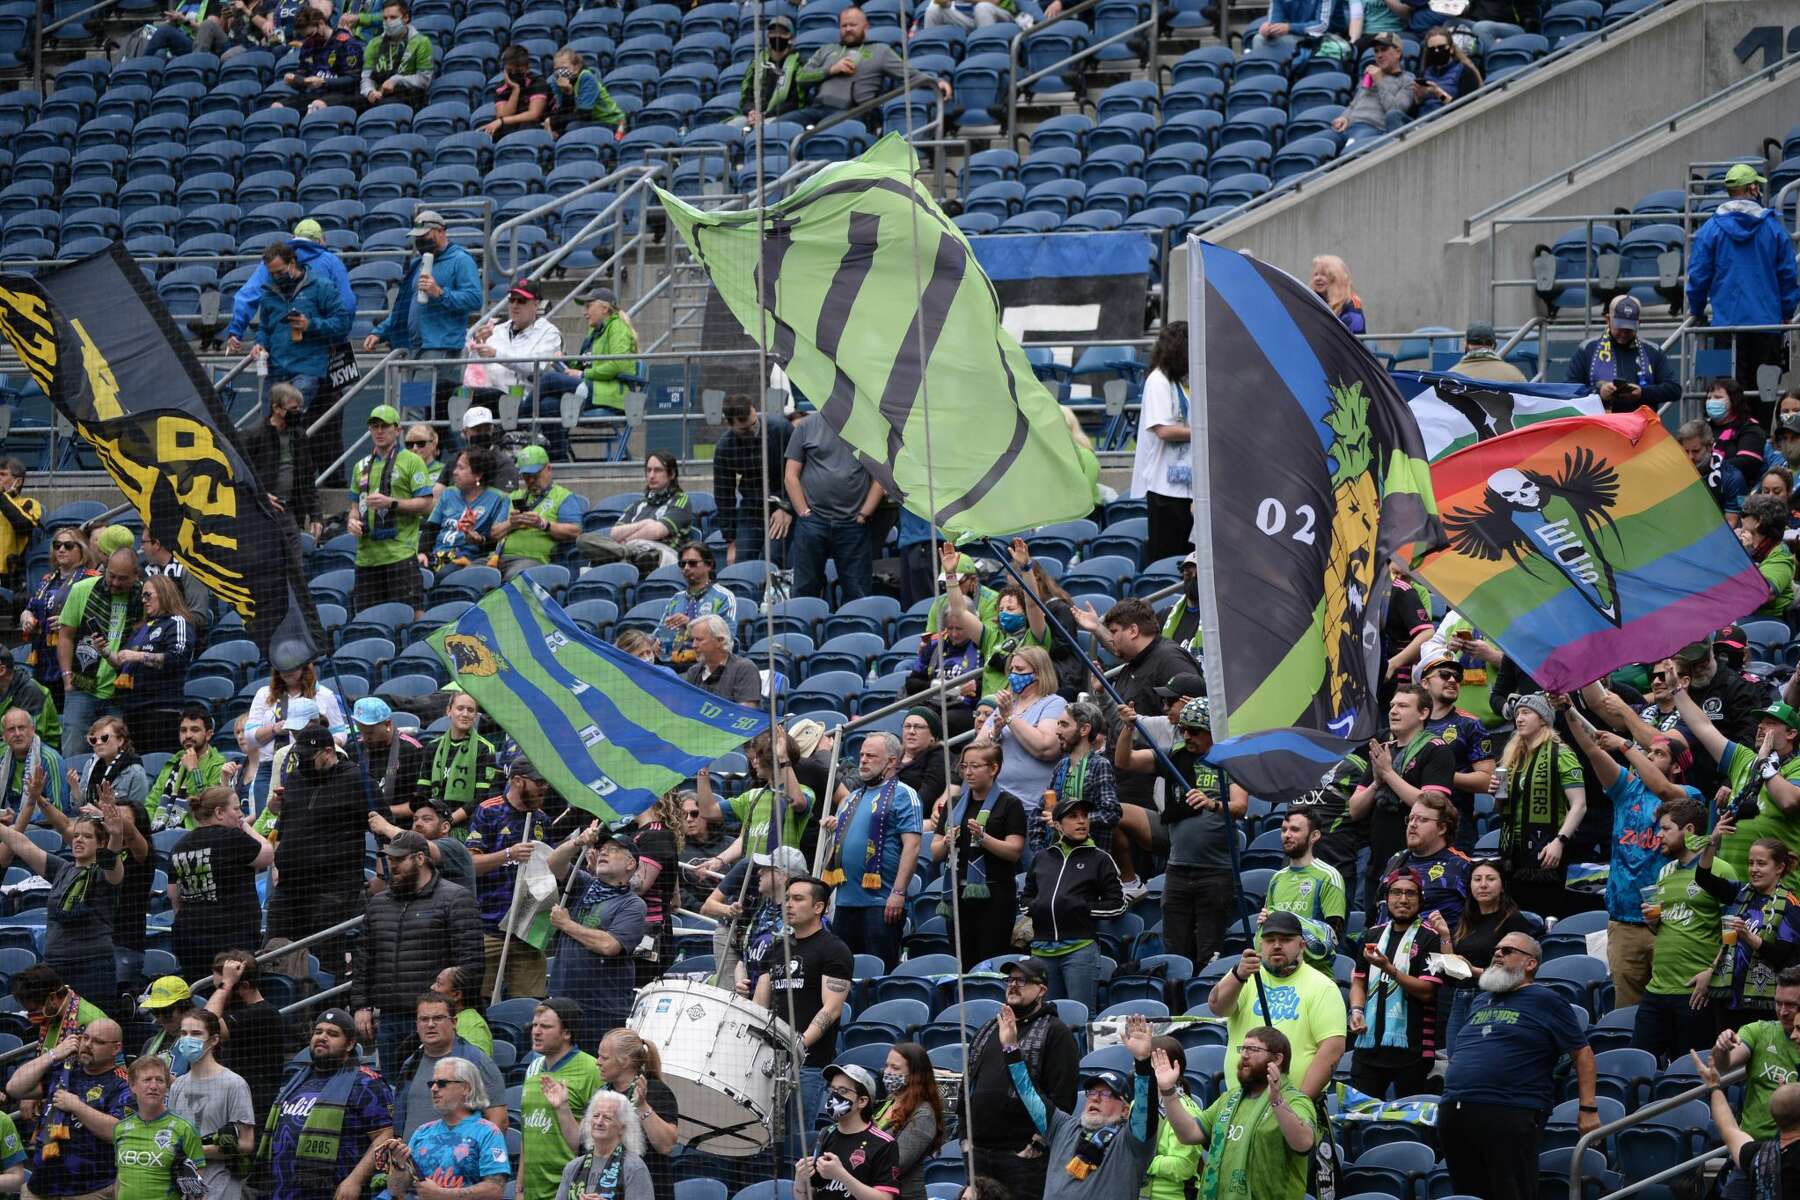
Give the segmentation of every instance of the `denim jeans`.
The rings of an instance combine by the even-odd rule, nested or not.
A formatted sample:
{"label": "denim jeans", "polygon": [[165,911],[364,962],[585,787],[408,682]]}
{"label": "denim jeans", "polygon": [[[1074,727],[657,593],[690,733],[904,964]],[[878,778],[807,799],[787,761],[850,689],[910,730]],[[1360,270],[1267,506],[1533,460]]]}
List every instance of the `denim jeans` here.
{"label": "denim jeans", "polygon": [[270,384],[284,383],[301,392],[303,414],[310,412],[317,397],[323,377],[315,375],[302,375],[280,376],[271,375]]}
{"label": "denim jeans", "polygon": [[550,458],[554,461],[568,461],[573,455],[568,431],[561,424],[562,399],[576,390],[582,381],[580,375],[546,372],[540,377],[536,411]]}
{"label": "denim jeans", "polygon": [[887,970],[891,970],[899,963],[901,924],[886,922],[884,905],[846,906],[840,904],[832,919],[833,932],[855,953],[867,953],[881,958]]}
{"label": "denim jeans", "polygon": [[827,557],[836,563],[842,601],[858,599],[869,594],[872,586],[872,553],[867,528],[853,520],[833,519],[814,514],[795,520],[790,538],[794,577],[794,596],[825,597]]}
{"label": "denim jeans", "polygon": [[1097,941],[1065,955],[1053,956],[1034,955],[1034,960],[1045,967],[1048,976],[1050,999],[1072,999],[1084,1004],[1091,1015],[1097,1013],[1097,990],[1100,950]]}
{"label": "denim jeans", "polygon": [[65,757],[88,752],[86,739],[90,726],[105,715],[123,715],[120,708],[113,699],[99,700],[90,692],[71,688],[66,694],[63,721],[62,753]]}
{"label": "denim jeans", "polygon": [[1645,992],[1638,1002],[1631,1046],[1651,1052],[1663,1063],[1685,1056],[1690,1050],[1705,1049],[1711,1045],[1715,1035],[1713,1015],[1709,1006],[1697,1010],[1691,1007],[1687,993],[1659,994]]}

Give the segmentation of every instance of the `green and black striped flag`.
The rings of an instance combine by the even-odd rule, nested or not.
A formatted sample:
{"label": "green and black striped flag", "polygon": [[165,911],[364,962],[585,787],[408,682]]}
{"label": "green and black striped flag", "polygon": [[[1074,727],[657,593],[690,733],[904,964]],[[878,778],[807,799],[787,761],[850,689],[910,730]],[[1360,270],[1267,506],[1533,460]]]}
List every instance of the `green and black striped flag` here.
{"label": "green and black striped flag", "polygon": [[[953,536],[1008,534],[1089,514],[1093,496],[1056,400],[1035,377],[1018,342],[1001,327],[998,298],[962,235],[915,179],[917,159],[900,136],[889,134],[859,158],[825,168],[764,211],[702,212],[659,189],[662,205],[732,312],[754,340],[767,337],[766,348],[888,493]],[[763,265],[758,280],[759,221]]]}

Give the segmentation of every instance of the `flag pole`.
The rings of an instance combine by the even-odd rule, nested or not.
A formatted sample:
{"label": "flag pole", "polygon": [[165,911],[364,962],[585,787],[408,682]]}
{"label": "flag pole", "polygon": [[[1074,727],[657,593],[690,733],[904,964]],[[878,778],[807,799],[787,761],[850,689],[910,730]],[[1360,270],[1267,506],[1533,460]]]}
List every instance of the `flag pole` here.
{"label": "flag pole", "polygon": [[[1241,866],[1236,837],[1237,827],[1229,807],[1229,775],[1221,769],[1221,776],[1225,783],[1222,805],[1238,910],[1247,938],[1255,945],[1255,931],[1251,923],[1247,897],[1241,885]],[[1052,629],[1074,646],[1079,647],[1079,642],[1048,608],[1011,562],[1010,555],[997,541],[989,539],[988,545],[1005,570],[1019,585],[1031,602],[1035,603]],[[1132,723],[1142,742],[1152,750],[1161,768],[1181,789],[1184,797],[1192,785],[1176,767],[1166,752],[1149,736],[1140,718]],[[1090,675],[1098,681],[1117,706],[1123,706],[1125,701],[1103,671],[1091,670]],[[1272,1020],[1260,971],[1252,976],[1265,1020]]]}

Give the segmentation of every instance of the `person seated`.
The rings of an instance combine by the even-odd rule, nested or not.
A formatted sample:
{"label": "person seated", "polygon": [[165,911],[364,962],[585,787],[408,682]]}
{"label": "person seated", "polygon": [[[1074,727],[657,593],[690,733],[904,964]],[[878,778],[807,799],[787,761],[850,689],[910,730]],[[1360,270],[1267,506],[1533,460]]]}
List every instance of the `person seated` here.
{"label": "person seated", "polygon": [[495,141],[525,128],[541,126],[550,108],[552,87],[533,72],[530,52],[523,45],[508,45],[502,56],[504,79],[495,92],[496,105],[494,118],[479,128]]}
{"label": "person seated", "polygon": [[316,8],[308,6],[301,9],[294,18],[295,33],[300,42],[299,59],[294,70],[283,75],[282,80],[295,93],[276,102],[278,106],[309,110],[354,102],[361,74],[362,48],[347,31],[333,29],[330,18]]}
{"label": "person seated", "polygon": [[1418,83],[1422,92],[1417,108],[1417,116],[1423,116],[1452,103],[1482,86],[1482,75],[1446,28],[1436,28],[1426,35],[1422,51]]}
{"label": "person seated", "polygon": [[1062,11],[1061,0],[1052,0],[1048,6],[1042,8],[1033,0],[976,0],[972,4],[966,0],[933,0],[922,16],[922,26],[929,28],[952,25],[968,30],[987,27],[998,23],[1011,22],[1026,30],[1038,23],[1055,19]]}
{"label": "person seated", "polygon": [[599,72],[589,65],[584,55],[571,47],[564,47],[554,54],[550,113],[544,121],[544,128],[557,137],[570,129],[597,125],[612,129],[621,137],[626,127],[626,117],[603,84]]}
{"label": "person seated", "polygon": [[360,94],[368,108],[391,102],[405,103],[415,110],[425,106],[433,71],[433,48],[429,38],[410,24],[411,10],[407,0],[390,0],[381,8],[381,30],[364,47]]}
{"label": "person seated", "polygon": [[1413,75],[1403,68],[1403,43],[1397,33],[1378,33],[1370,39],[1374,47],[1374,61],[1363,73],[1349,105],[1331,124],[1334,130],[1347,133],[1347,146],[1372,140],[1402,125],[1413,113],[1420,99],[1421,88]]}
{"label": "person seated", "polygon": [[261,46],[263,39],[251,21],[252,7],[240,0],[209,9],[203,4],[189,3],[165,12],[165,23],[156,29],[142,53],[153,56],[170,57],[195,52],[216,54],[223,60],[244,50]]}
{"label": "person seated", "polygon": [[637,363],[628,357],[638,352],[638,335],[627,314],[620,308],[615,292],[606,286],[592,289],[585,298],[585,316],[589,328],[578,351],[581,357],[568,360],[565,370],[545,372],[539,384],[538,416],[549,419],[543,427],[552,461],[570,461],[572,452],[568,431],[561,422],[565,396],[574,396],[577,414],[590,406],[623,414],[627,386],[621,377],[635,374]]}
{"label": "person seated", "polygon": [[951,97],[951,84],[915,70],[908,73],[897,50],[885,43],[867,43],[868,20],[859,7],[846,7],[839,16],[839,43],[818,48],[795,76],[802,86],[817,86],[810,106],[794,114],[803,124],[815,124],[832,115],[873,100],[894,87],[906,83],[934,83],[945,100]]}

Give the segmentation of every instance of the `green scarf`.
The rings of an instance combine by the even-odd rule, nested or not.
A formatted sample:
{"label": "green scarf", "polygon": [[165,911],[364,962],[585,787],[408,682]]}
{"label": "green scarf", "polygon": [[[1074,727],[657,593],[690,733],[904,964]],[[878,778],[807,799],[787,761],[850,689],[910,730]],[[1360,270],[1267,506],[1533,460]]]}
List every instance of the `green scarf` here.
{"label": "green scarf", "polygon": [[[1225,1154],[1221,1139],[1225,1138],[1232,1125],[1237,1111],[1245,1096],[1242,1085],[1231,1088],[1225,1095],[1224,1103],[1212,1128],[1213,1152],[1206,1155],[1206,1166],[1201,1178],[1198,1194],[1199,1200],[1215,1200],[1220,1194],[1220,1167]],[[1268,1111],[1265,1099],[1264,1113],[1259,1115],[1255,1124],[1259,1124]],[[1252,1136],[1254,1125],[1244,1136]]]}
{"label": "green scarf", "polygon": [[[969,901],[991,899],[991,889],[986,882],[987,854],[978,842],[971,838],[968,860],[963,865],[961,899]],[[973,800],[972,791],[965,785],[954,816],[952,828],[946,831],[953,847],[961,836],[968,819],[968,810]],[[1002,791],[996,782],[990,789],[974,819],[982,830],[986,829],[994,804]],[[951,903],[947,898],[939,902],[938,913],[948,918],[951,914]]]}
{"label": "green scarf", "polygon": [[466,806],[480,799],[476,794],[483,748],[491,751],[493,747],[472,729],[470,734],[460,742],[454,741],[449,733],[442,735],[434,745],[430,771],[429,786],[435,794],[459,806]]}
{"label": "green scarf", "polygon": [[1515,773],[1511,786],[1505,825],[1502,833],[1501,858],[1511,865],[1512,876],[1531,883],[1563,878],[1564,868],[1545,869],[1538,865],[1537,855],[1556,835],[1567,812],[1567,805],[1557,764],[1559,747],[1554,739],[1546,739]]}

